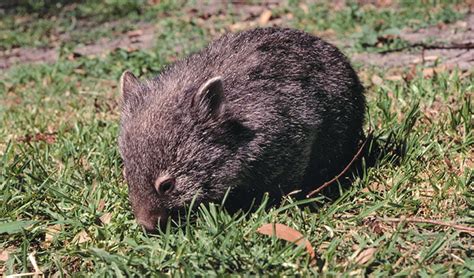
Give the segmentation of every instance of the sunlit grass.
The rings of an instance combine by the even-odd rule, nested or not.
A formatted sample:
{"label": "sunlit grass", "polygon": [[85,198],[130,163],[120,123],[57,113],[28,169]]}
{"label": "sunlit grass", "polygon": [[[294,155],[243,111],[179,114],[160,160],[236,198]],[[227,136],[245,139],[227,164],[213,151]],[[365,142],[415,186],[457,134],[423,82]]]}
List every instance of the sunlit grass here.
{"label": "sunlit grass", "polygon": [[[142,275],[153,276],[162,273],[205,276],[220,274],[312,275],[323,272],[327,275],[422,276],[471,276],[474,270],[472,235],[455,229],[429,224],[384,222],[385,218],[417,217],[455,223],[472,227],[474,218],[472,98],[474,76],[465,72],[446,70],[430,76],[423,76],[422,68],[416,69],[411,79],[387,80],[382,69],[357,68],[361,76],[381,76],[383,83],[375,84],[363,78],[367,89],[368,107],[366,130],[373,130],[376,145],[380,147],[378,159],[373,167],[363,167],[350,188],[341,188],[339,197],[333,200],[319,195],[313,200],[298,201],[287,198],[280,206],[265,210],[262,204],[256,212],[230,215],[216,205],[198,208],[192,222],[184,219],[180,226],[172,226],[158,235],[146,235],[134,221],[127,198],[127,188],[122,176],[121,161],[116,145],[119,114],[117,80],[122,70],[131,69],[141,77],[155,74],[168,63],[202,46],[210,39],[206,29],[186,23],[179,19],[164,18],[156,21],[161,31],[153,50],[116,50],[103,57],[80,57],[70,60],[67,48],[55,64],[21,65],[2,72],[0,84],[0,250],[9,256],[6,261],[0,260],[0,267],[6,275],[34,271],[28,254],[34,253],[39,267],[46,275],[66,276],[78,272],[83,275]],[[264,223],[282,223],[299,231],[309,239],[316,251],[316,264],[312,265],[304,248],[256,233],[256,229]],[[356,25],[362,22],[376,28],[369,11],[344,24]],[[359,255],[365,250],[372,251],[366,259]],[[339,18],[336,11],[327,18]],[[306,202],[306,206],[298,206],[298,202]],[[289,12],[297,8],[288,5]],[[331,186],[337,191],[337,182]]]}

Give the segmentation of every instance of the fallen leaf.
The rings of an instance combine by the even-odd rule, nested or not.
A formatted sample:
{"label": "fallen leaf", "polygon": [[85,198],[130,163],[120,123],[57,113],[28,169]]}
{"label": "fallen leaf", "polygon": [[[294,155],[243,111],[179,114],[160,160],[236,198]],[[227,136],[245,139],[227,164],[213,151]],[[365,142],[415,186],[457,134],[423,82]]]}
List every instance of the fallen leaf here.
{"label": "fallen leaf", "polygon": [[385,44],[395,41],[395,39],[399,38],[399,36],[392,34],[385,34],[377,37],[377,41],[379,45],[378,45],[379,47]]}
{"label": "fallen leaf", "polygon": [[400,75],[393,75],[389,76],[386,76],[385,79],[392,81],[402,81],[403,79],[404,78]]}
{"label": "fallen leaf", "polygon": [[443,66],[439,66],[437,67],[431,68],[427,68],[423,69],[423,77],[426,78],[432,78],[434,75],[439,74],[446,71],[447,69],[447,68]]}
{"label": "fallen leaf", "polygon": [[265,224],[258,228],[257,232],[264,235],[274,236],[280,239],[300,245],[305,245],[306,249],[312,260],[315,258],[315,253],[313,248],[310,242],[298,231],[285,225],[277,223],[273,223],[269,224]]}
{"label": "fallen leaf", "polygon": [[349,277],[363,277],[363,269],[358,269],[354,270],[349,273]]}
{"label": "fallen leaf", "polygon": [[74,73],[82,75],[85,75],[86,73],[87,72],[83,69],[77,68],[73,70],[74,72]]}
{"label": "fallen leaf", "polygon": [[332,228],[326,225],[322,225],[322,227],[323,227],[328,231],[330,239],[331,238],[335,237],[334,236],[334,232]]}
{"label": "fallen leaf", "polygon": [[377,75],[373,75],[371,79],[372,83],[379,86],[383,83],[383,79]]}
{"label": "fallen leaf", "polygon": [[304,14],[308,14],[309,13],[309,9],[307,5],[303,3],[301,3],[300,2],[299,7],[303,12]]}
{"label": "fallen leaf", "polygon": [[6,250],[2,250],[0,253],[0,261],[3,261],[4,262],[8,260],[9,256],[9,252]]}
{"label": "fallen leaf", "polygon": [[54,225],[49,226],[46,228],[45,239],[43,243],[42,241],[42,246],[45,248],[49,247],[51,244],[55,235],[59,233],[62,229],[62,227],[60,224],[56,224]]}
{"label": "fallen leaf", "polygon": [[72,53],[67,56],[67,59],[71,61],[75,60],[80,57],[83,56],[82,54],[75,52]]}
{"label": "fallen leaf", "polygon": [[431,56],[418,57],[412,60],[412,64],[418,64],[428,62],[433,62],[439,59],[439,56],[433,55],[429,55]]}
{"label": "fallen leaf", "polygon": [[433,77],[435,75],[435,71],[434,68],[425,68],[427,69],[423,69],[423,77],[426,79]]}
{"label": "fallen leaf", "polygon": [[97,211],[102,212],[105,207],[105,201],[102,199],[100,199],[99,202],[97,209]]}
{"label": "fallen leaf", "polygon": [[272,15],[272,12],[269,10],[265,10],[260,16],[258,21],[260,26],[266,25],[269,21]]}
{"label": "fallen leaf", "polygon": [[362,71],[358,73],[360,80],[364,83],[369,83],[370,81],[370,74],[366,71]]}
{"label": "fallen leaf", "polygon": [[255,22],[251,22],[253,21],[249,22],[237,22],[233,24],[228,27],[231,32],[235,32],[250,28],[254,26],[255,24]]}
{"label": "fallen leaf", "polygon": [[392,5],[392,0],[376,0],[375,3],[376,7],[387,7],[391,5]]}
{"label": "fallen leaf", "polygon": [[360,252],[359,250],[360,253],[355,257],[354,262],[359,265],[363,265],[365,264],[374,258],[374,254],[376,253],[377,249],[375,248],[368,248]]}
{"label": "fallen leaf", "polygon": [[107,224],[110,223],[111,217],[112,219],[112,215],[109,211],[108,213],[105,213],[99,218],[100,220],[103,224]]}
{"label": "fallen leaf", "polygon": [[50,77],[47,77],[42,80],[42,84],[44,87],[48,87],[49,85],[49,83],[50,85],[52,81]]}
{"label": "fallen leaf", "polygon": [[384,230],[382,226],[381,227],[381,222],[379,221],[374,217],[369,217],[364,220],[364,224],[368,226],[371,230],[373,232],[379,235],[382,235],[384,232]]}
{"label": "fallen leaf", "polygon": [[[465,21],[459,21],[455,23],[456,26],[460,28],[466,28],[468,27],[468,23]],[[473,6],[474,5],[474,1],[472,1]]]}
{"label": "fallen leaf", "polygon": [[471,77],[471,75],[474,75],[474,71],[471,70],[470,72],[469,70],[463,73],[458,77],[461,79],[463,79],[467,77]]}
{"label": "fallen leaf", "polygon": [[126,33],[128,37],[132,38],[133,37],[137,37],[143,35],[143,30],[137,29],[139,30],[135,30],[129,31]]}
{"label": "fallen leaf", "polygon": [[17,141],[22,142],[28,142],[26,143],[33,142],[38,142],[40,141],[45,142],[48,144],[52,144],[55,142],[56,138],[56,133],[54,132],[52,133],[39,133],[32,135],[28,135],[18,138]]}
{"label": "fallen leaf", "polygon": [[426,56],[424,57],[424,61],[435,61],[439,59],[439,56],[435,55],[429,55],[431,56]]}
{"label": "fallen leaf", "polygon": [[77,234],[76,235],[72,241],[78,244],[84,243],[92,240],[85,230],[83,230]]}
{"label": "fallen leaf", "polygon": [[435,25],[440,29],[445,29],[447,26],[447,24],[443,22],[439,22]]}
{"label": "fallen leaf", "polygon": [[414,64],[406,74],[404,77],[405,81],[408,82],[412,81],[416,76],[416,67]]}
{"label": "fallen leaf", "polygon": [[43,133],[45,134],[36,134],[34,138],[34,141],[41,141],[45,142],[49,144],[51,144],[55,142],[56,138],[55,134],[47,133]]}

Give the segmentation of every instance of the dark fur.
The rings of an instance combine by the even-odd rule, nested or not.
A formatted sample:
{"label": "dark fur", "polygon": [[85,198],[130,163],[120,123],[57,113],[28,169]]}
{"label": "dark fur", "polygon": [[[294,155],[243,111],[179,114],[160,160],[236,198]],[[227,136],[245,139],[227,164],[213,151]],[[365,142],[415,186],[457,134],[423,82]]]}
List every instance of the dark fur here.
{"label": "dark fur", "polygon": [[[220,202],[230,187],[231,191],[228,205],[242,208],[250,198],[261,197],[264,191],[277,199],[283,194],[296,189],[314,185],[337,174],[353,156],[362,133],[365,105],[362,87],[348,60],[333,46],[314,36],[293,29],[265,28],[225,35],[201,51],[173,64],[154,79],[140,82],[129,76],[123,79],[123,107],[119,145],[125,166],[131,204],[138,219],[147,229],[153,229],[161,217],[161,222],[196,197],[197,203],[215,201]],[[223,95],[200,99],[196,95],[200,87],[208,80],[217,76],[222,76]],[[176,177],[176,187],[170,194],[163,196],[158,195],[153,183],[162,175]]]}

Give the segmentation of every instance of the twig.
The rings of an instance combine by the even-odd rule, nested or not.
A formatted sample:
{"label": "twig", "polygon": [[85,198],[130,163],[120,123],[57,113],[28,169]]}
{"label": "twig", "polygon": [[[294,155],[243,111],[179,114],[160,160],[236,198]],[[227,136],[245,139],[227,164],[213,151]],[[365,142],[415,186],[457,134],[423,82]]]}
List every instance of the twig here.
{"label": "twig", "polygon": [[36,252],[33,252],[28,255],[28,257],[29,259],[32,264],[35,271],[35,272],[24,273],[7,275],[6,278],[14,278],[19,277],[30,276],[36,278],[43,277],[43,273],[39,268],[36,261],[35,256],[34,256]]}
{"label": "twig", "polygon": [[474,228],[458,224],[428,219],[418,218],[407,218],[404,217],[400,218],[377,218],[380,220],[386,222],[400,222],[421,223],[431,224],[435,225],[449,227],[453,228],[457,230],[469,233],[474,234]]}
{"label": "twig", "polygon": [[469,50],[474,49],[474,43],[470,42],[466,42],[468,43],[455,43],[448,45],[431,45],[423,43],[417,43],[409,44],[405,46],[393,49],[389,49],[382,51],[379,52],[379,54],[385,54],[389,53],[398,52],[408,49],[421,47],[423,52],[425,51],[423,50],[442,49],[464,49]]}
{"label": "twig", "polygon": [[33,252],[29,254],[28,257],[30,260],[35,271],[35,273],[34,277],[38,277],[37,276],[42,274],[42,273],[38,266],[36,261],[35,254],[37,252]]}
{"label": "twig", "polygon": [[340,173],[333,178],[309,193],[306,197],[309,198],[318,193],[336,181],[348,171],[353,164],[359,157],[364,149],[366,144],[372,136],[372,132],[370,130],[369,133],[367,137],[364,141],[362,145],[360,147],[357,152],[352,159]]}

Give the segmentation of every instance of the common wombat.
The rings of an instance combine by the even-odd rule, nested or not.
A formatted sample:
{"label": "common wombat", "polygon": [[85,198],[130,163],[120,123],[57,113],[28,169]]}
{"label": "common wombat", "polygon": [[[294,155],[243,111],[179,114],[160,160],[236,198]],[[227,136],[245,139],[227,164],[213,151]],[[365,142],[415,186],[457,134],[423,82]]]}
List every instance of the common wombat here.
{"label": "common wombat", "polygon": [[122,104],[121,127],[119,146],[133,210],[138,222],[151,231],[164,224],[169,216],[173,216],[195,197],[195,203],[221,202],[229,188],[228,206],[243,207],[249,199],[261,197],[265,191],[275,198],[292,190],[313,186],[339,172],[353,156],[362,133],[365,107],[363,88],[349,62],[338,49],[318,38],[298,30],[277,28],[260,28],[240,33],[224,35],[202,50],[169,66],[155,78],[141,82],[129,71],[124,72],[121,78]]}

